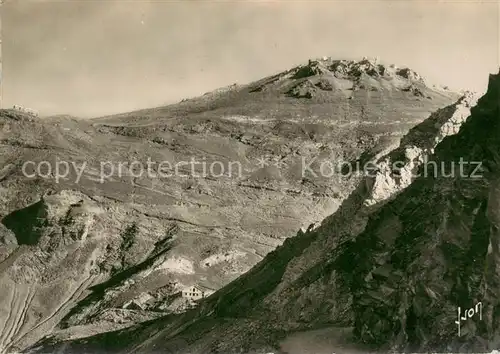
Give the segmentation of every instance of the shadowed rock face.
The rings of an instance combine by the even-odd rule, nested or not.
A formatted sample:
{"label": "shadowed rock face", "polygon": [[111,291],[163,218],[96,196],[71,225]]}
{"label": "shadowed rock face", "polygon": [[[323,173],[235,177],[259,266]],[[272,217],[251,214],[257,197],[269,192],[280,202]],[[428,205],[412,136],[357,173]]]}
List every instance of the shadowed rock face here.
{"label": "shadowed rock face", "polygon": [[[48,340],[42,343],[39,352],[57,350],[70,353],[90,351],[96,352],[247,353],[276,352],[281,340],[293,331],[329,326],[353,327],[356,340],[385,352],[389,350],[490,352],[499,346],[499,244],[498,240],[500,161],[500,74],[490,76],[488,92],[478,102],[457,133],[443,138],[442,129],[434,126],[437,140],[424,133],[426,122],[404,138],[420,151],[433,152],[428,160],[439,167],[431,173],[418,177],[407,188],[395,189],[396,195],[373,204],[365,202],[373,198],[373,184],[365,181],[356,188],[333,215],[325,219],[317,229],[290,238],[244,275],[218,291],[197,309],[179,316],[170,316],[120,331],[65,343]],[[483,303],[483,318],[474,317],[462,323],[460,338],[457,334],[457,307],[464,309],[472,308],[478,302]],[[395,153],[408,152],[402,145]],[[460,167],[459,161],[473,162]],[[477,170],[475,162],[481,162],[482,166]],[[443,139],[436,147],[431,144]],[[426,166],[417,167],[420,173]],[[430,120],[436,122],[436,114]]]}
{"label": "shadowed rock face", "polygon": [[[498,235],[497,231],[499,170],[498,165],[500,117],[499,104],[500,75],[491,75],[488,93],[482,97],[457,135],[447,137],[438,146],[431,160],[440,167],[436,175],[417,179],[409,188],[372,217],[364,232],[345,248],[347,253],[354,254],[351,286],[354,298],[355,333],[365,342],[397,345],[400,349],[406,345],[422,349],[438,348],[444,350],[490,351],[500,345],[498,338],[500,327],[498,316]],[[457,307],[468,309],[481,301],[484,307],[482,322],[478,316],[463,322],[461,330],[462,337],[457,337]],[[464,166],[465,177],[459,174],[458,161],[473,162]],[[485,167],[477,171],[475,162],[482,163]],[[455,161],[454,177],[449,175]]]}
{"label": "shadowed rock face", "polygon": [[468,92],[453,104],[436,111],[427,119],[410,130],[401,140],[399,147],[393,150],[389,154],[378,159],[375,173],[371,173],[365,181],[371,185],[372,196],[365,201],[366,205],[374,205],[396,195],[399,191],[410,185],[419,172],[419,168],[427,162],[427,158],[433,153],[435,146],[446,137],[458,133],[461,126],[470,115],[470,109],[476,105],[478,97],[472,93]]}
{"label": "shadowed rock face", "polygon": [[[61,116],[36,119],[21,112],[6,110],[0,111],[0,241],[0,329],[0,347],[11,351],[28,347],[48,334],[65,339],[79,338],[184,311],[188,305],[177,296],[184,286],[198,284],[218,289],[237,278],[300,229],[319,222],[332,213],[359,183],[361,176],[329,177],[320,174],[320,162],[355,161],[365,157],[383,156],[415,125],[422,122],[432,112],[456,102],[458,94],[427,85],[418,75],[366,61],[336,61],[328,59],[309,63],[247,85],[235,85],[173,105],[87,121]],[[322,264],[343,237],[332,237],[324,226],[322,231],[288,241],[265,262],[218,298],[219,305],[204,305],[202,312],[213,312],[221,316],[243,316],[255,312],[278,316],[274,308],[283,309],[284,328],[300,327],[304,323],[324,322],[336,317],[323,309],[337,307],[328,291],[348,295],[334,282],[313,282],[321,274],[330,274],[321,268],[304,273],[311,259]],[[157,162],[189,162],[193,157],[196,161],[219,162],[227,168],[233,161],[239,163],[233,175],[203,174],[200,167],[194,173],[185,164],[178,174],[161,177],[126,169],[120,173],[119,164]],[[326,223],[344,227],[345,239],[366,223],[364,202],[372,189],[366,182],[363,190],[346,202],[341,216],[327,219]],[[54,175],[27,177],[21,172],[25,161],[32,161],[27,174],[35,173],[32,167],[47,160],[53,169],[58,161],[69,162],[67,175],[57,180]],[[311,171],[302,176],[302,165],[312,161]],[[413,84],[423,96],[404,90]],[[139,304],[135,310],[123,308],[131,302]],[[350,322],[351,315],[344,310],[345,322]],[[115,173],[107,175],[112,166]],[[307,292],[305,284],[312,283]]]}

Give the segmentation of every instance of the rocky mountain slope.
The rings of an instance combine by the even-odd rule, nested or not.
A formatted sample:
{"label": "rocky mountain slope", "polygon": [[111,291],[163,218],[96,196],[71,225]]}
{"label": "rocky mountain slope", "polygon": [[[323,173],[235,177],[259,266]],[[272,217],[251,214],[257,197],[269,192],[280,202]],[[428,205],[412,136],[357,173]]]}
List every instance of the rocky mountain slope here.
{"label": "rocky mountain slope", "polygon": [[[471,110],[471,116],[465,119],[468,98],[439,112],[410,132],[403,140],[414,145],[400,147],[407,157],[406,164],[394,176],[398,178],[417,163],[418,174],[411,184],[385,199],[373,197],[373,183],[362,183],[342,204],[338,211],[328,218],[317,228],[288,239],[251,270],[204,301],[200,307],[179,316],[168,316],[126,329],[80,340],[58,343],[50,338],[41,343],[38,352],[53,350],[70,353],[90,351],[94,352],[233,353],[254,353],[277,352],[281,342],[291,332],[331,326],[353,328],[354,341],[382,352],[395,351],[489,352],[500,347],[499,297],[500,253],[498,238],[500,185],[500,74],[490,76],[488,91]],[[452,119],[453,124],[465,120],[458,131],[446,128],[449,124],[435,124],[447,109],[463,112]],[[460,321],[461,331],[457,334],[457,308],[464,310],[477,307],[478,302],[482,304],[482,313]],[[425,164],[411,158],[410,151],[427,151],[432,153]],[[447,132],[434,140],[428,131]],[[379,160],[385,163],[396,155],[390,155]],[[386,172],[378,171],[384,179],[388,179]]]}
{"label": "rocky mountain slope", "polygon": [[[57,333],[60,338],[78,338],[183,311],[188,305],[178,294],[186,286],[199,283],[217,290],[248,270],[288,237],[333,213],[360,181],[361,176],[321,174],[321,162],[345,162],[347,167],[378,158],[397,145],[400,138],[432,112],[456,102],[458,94],[428,84],[412,70],[377,64],[371,61],[338,61],[326,57],[248,85],[236,85],[173,105],[87,121],[65,116],[36,119],[25,114],[8,110],[0,111],[0,242],[0,349],[10,351],[26,348],[48,334]],[[306,174],[302,174],[305,163],[309,167]],[[163,161],[166,170],[158,170]],[[139,306],[126,308],[132,302]]]}

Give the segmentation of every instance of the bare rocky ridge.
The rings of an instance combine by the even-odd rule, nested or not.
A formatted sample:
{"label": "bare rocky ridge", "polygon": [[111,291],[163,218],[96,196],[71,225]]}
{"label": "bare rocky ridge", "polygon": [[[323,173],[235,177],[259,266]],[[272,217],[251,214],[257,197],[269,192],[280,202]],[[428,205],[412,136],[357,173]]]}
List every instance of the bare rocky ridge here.
{"label": "bare rocky ridge", "polygon": [[[364,182],[344,201],[339,209],[316,229],[290,238],[247,273],[220,290],[196,309],[179,316],[169,316],[120,331],[66,343],[42,342],[38,352],[57,350],[70,353],[86,351],[103,352],[240,353],[278,352],[281,341],[291,332],[331,326],[353,327],[354,340],[384,352],[391,350],[413,352],[490,352],[499,347],[499,309],[498,190],[500,154],[500,74],[490,76],[488,92],[480,99],[456,134],[445,137],[434,149],[429,161],[441,166],[431,175],[419,177],[390,200],[372,205],[365,203],[372,191]],[[484,305],[482,321],[476,316],[462,323],[461,336],[457,336],[457,307],[464,309],[472,308],[478,301]],[[429,123],[425,122],[405,137],[420,149],[430,151],[433,147],[428,135],[419,135]],[[478,172],[474,164],[458,165],[461,160],[483,163]],[[452,113],[457,112],[460,104],[449,106]],[[429,118],[432,123],[442,112]],[[478,178],[471,176],[475,172],[481,173]]]}
{"label": "bare rocky ridge", "polygon": [[[67,339],[83,337],[182,311],[189,305],[177,295],[187,285],[200,284],[219,289],[247,271],[287,238],[332,214],[360,181],[360,176],[336,178],[301,174],[301,161],[316,161],[309,166],[318,175],[321,161],[354,161],[390,150],[408,130],[437,110],[455,102],[460,95],[427,84],[411,70],[383,66],[370,61],[338,61],[328,59],[314,61],[248,85],[236,85],[173,105],[87,121],[66,116],[38,119],[10,110],[0,111],[0,214],[3,225],[0,229],[0,281],[3,286],[0,292],[0,347],[7,351],[26,349],[46,335]],[[229,176],[201,176],[200,167],[194,177],[186,164],[179,175],[166,178],[128,173],[114,174],[100,181],[100,162],[116,167],[120,162],[147,161],[149,157],[153,161],[188,162],[194,157],[197,161],[220,162],[227,168],[231,162],[239,162],[243,173]],[[55,176],[28,178],[21,173],[24,161],[49,161],[52,167],[59,161],[72,162],[67,176],[56,181]],[[280,260],[281,265],[271,272],[278,274],[288,262]],[[406,90],[410,85],[418,88],[425,95]],[[141,306],[134,309],[123,308],[132,302]],[[294,241],[283,245],[295,250]]]}
{"label": "bare rocky ridge", "polygon": [[436,111],[426,120],[412,129],[401,140],[399,147],[376,161],[376,175],[366,179],[366,183],[371,184],[371,196],[364,202],[368,205],[374,205],[395,195],[403,189],[409,186],[428,157],[433,153],[435,146],[446,137],[458,133],[461,126],[470,115],[470,109],[477,104],[478,97],[474,93],[466,92],[456,103]]}

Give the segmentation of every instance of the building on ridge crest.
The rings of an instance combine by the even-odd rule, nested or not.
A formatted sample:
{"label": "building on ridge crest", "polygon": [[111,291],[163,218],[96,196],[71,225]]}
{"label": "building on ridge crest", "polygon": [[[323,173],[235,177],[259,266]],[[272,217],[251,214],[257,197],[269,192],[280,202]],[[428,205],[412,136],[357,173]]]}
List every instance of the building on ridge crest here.
{"label": "building on ridge crest", "polygon": [[37,111],[30,108],[25,107],[18,105],[13,105],[12,109],[18,111],[26,113],[35,117],[38,117],[39,115]]}

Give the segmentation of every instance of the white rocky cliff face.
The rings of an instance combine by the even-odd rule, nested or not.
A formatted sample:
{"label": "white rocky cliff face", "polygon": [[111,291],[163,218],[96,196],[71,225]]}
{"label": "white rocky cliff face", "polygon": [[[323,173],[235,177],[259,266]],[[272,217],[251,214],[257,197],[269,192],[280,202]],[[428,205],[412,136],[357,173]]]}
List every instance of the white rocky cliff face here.
{"label": "white rocky cliff face", "polygon": [[468,92],[455,103],[432,114],[429,119],[411,130],[407,135],[401,139],[400,147],[377,161],[377,173],[368,172],[376,176],[366,178],[366,183],[371,186],[371,195],[365,202],[366,206],[374,205],[389,198],[394,196],[412,183],[418,175],[420,167],[427,162],[428,157],[434,153],[434,148],[447,136],[457,134],[463,124],[470,115],[471,108],[475,106],[479,97],[476,93]]}

